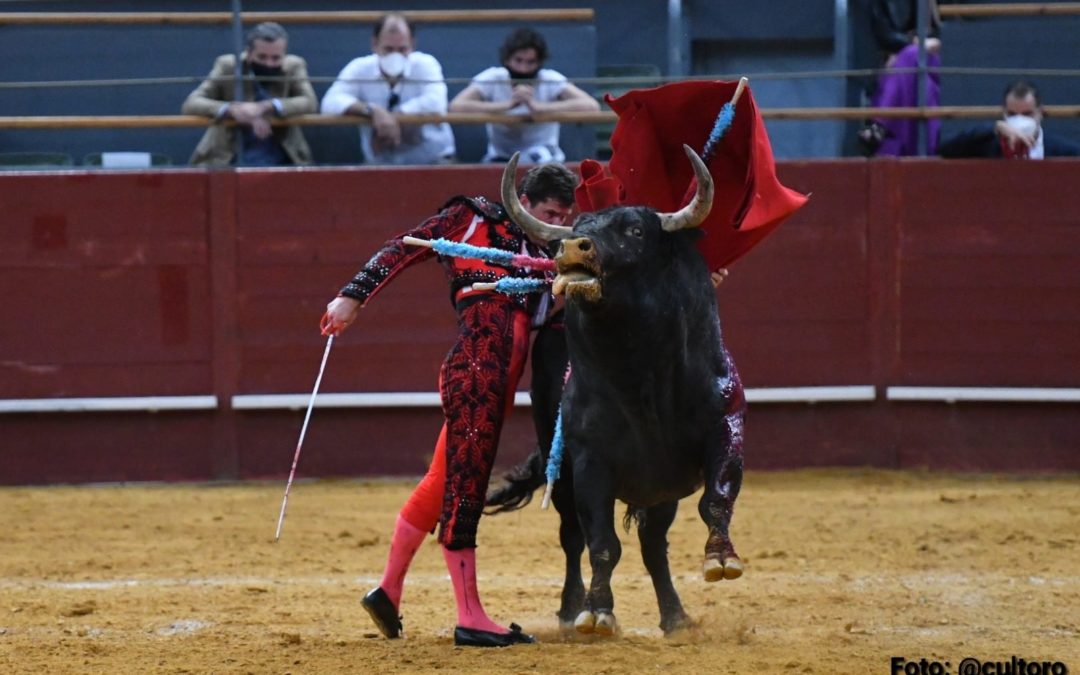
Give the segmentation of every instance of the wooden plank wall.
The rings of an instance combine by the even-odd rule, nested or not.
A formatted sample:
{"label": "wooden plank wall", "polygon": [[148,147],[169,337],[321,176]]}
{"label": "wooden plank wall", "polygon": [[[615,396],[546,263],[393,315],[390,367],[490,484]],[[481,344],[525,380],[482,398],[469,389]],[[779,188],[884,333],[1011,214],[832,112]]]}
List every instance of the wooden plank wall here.
{"label": "wooden plank wall", "polygon": [[[304,411],[234,411],[227,405],[233,394],[310,393],[324,342],[315,328],[325,304],[386,236],[417,224],[455,193],[494,195],[499,167],[462,166],[437,168],[25,173],[0,174],[0,292],[5,308],[0,340],[0,399],[217,394],[222,405],[214,411],[0,414],[0,484],[265,477],[286,474]],[[946,162],[927,160],[782,163],[779,171],[786,184],[813,195],[809,204],[735,268],[719,294],[725,334],[748,387],[875,385],[876,402],[752,405],[746,461],[753,468],[834,465],[921,466],[975,470],[1080,470],[1077,404],[886,403],[885,387],[898,385],[1080,387],[1080,214],[1073,186],[1080,184],[1080,162]],[[440,266],[429,262],[408,271],[374,301],[332,351],[322,391],[433,391],[440,362],[455,332]],[[423,471],[440,421],[438,409],[316,410],[304,449],[301,475],[417,474]],[[520,458],[532,444],[527,409],[520,409],[506,431],[500,465]]]}
{"label": "wooden plank wall", "polygon": [[4,207],[0,232],[0,266],[5,309],[3,348],[4,375],[0,380],[0,398],[20,398],[96,396],[111,391],[133,396],[208,393],[210,389],[210,289],[208,284],[207,195],[205,174],[72,174],[52,176],[0,176]]}

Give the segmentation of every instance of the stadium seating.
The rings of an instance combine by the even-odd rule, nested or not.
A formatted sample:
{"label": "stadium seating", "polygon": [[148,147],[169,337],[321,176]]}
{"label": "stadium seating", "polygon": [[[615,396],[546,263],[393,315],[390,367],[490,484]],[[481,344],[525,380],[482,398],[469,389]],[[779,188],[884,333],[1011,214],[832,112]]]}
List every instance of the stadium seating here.
{"label": "stadium seating", "polygon": [[47,169],[61,167],[74,166],[74,159],[70,154],[59,152],[41,152],[26,151],[22,152],[8,152],[0,153],[0,170],[19,170],[29,168],[36,168]]}
{"label": "stadium seating", "polygon": [[[607,107],[603,104],[604,96],[609,94],[613,97],[618,97],[632,89],[656,86],[662,74],[659,67],[654,64],[643,63],[637,64],[597,65],[597,78],[611,78],[610,83],[597,86],[596,96],[601,100],[602,109]],[[611,157],[610,137],[615,123],[594,125],[596,138],[596,159],[607,160]]]}

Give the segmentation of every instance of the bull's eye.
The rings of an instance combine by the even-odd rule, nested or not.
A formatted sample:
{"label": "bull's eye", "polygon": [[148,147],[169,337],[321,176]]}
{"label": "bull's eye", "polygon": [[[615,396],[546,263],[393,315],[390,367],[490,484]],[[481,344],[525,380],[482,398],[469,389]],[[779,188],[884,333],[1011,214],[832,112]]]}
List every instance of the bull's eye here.
{"label": "bull's eye", "polygon": [[639,238],[643,237],[644,231],[640,226],[635,226],[630,229],[630,234],[635,237]]}

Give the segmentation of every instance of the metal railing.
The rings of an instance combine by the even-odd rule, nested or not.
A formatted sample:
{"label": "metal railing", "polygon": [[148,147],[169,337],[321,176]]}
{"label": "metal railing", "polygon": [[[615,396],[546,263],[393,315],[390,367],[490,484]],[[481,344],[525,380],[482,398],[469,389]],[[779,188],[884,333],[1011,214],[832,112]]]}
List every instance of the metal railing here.
{"label": "metal railing", "polygon": [[942,18],[1004,17],[1058,15],[1073,15],[1080,14],[1080,2],[1053,2],[1051,3],[995,3],[975,5],[940,5],[938,10]]}
{"label": "metal railing", "polygon": [[[174,25],[197,24],[230,24],[233,20],[233,12],[0,12],[0,25]],[[587,8],[574,9],[515,9],[463,10],[416,10],[399,12],[414,23],[450,23],[459,22],[478,23],[516,21],[529,22],[592,21],[595,17],[594,10]],[[273,21],[284,24],[313,23],[376,23],[386,11],[286,11],[282,12],[242,12],[243,23]]]}
{"label": "metal railing", "polygon": [[[764,108],[759,111],[764,120],[861,120],[869,118],[948,119],[983,119],[1000,117],[1001,106],[940,106],[921,108],[866,108],[826,107]],[[86,116],[0,116],[0,129],[38,130],[47,129],[158,128],[179,128],[202,127],[215,123],[233,124],[232,120],[217,123],[205,117],[187,115],[90,115]],[[613,112],[591,112],[537,113],[530,115],[471,113],[424,114],[399,115],[398,120],[404,124],[425,124],[445,122],[452,124],[478,124],[495,123],[516,125],[543,122],[594,124],[614,123],[617,118]],[[366,125],[370,120],[354,116],[336,116],[311,114],[271,121],[275,125],[333,126]],[[1047,115],[1057,118],[1080,117],[1080,105],[1048,105],[1043,107]]]}
{"label": "metal railing", "polygon": [[[378,11],[293,11],[281,12],[0,12],[0,25],[110,25],[225,24],[239,20],[249,23],[272,20],[282,23],[372,23],[385,14]],[[790,120],[943,119],[987,119],[1001,116],[1000,106],[943,106],[894,108],[816,107],[760,108],[760,113],[765,120]],[[220,122],[195,115],[118,115],[0,116],[0,130],[184,128],[201,127]],[[402,12],[412,21],[420,23],[526,21],[595,21],[595,11],[587,8],[568,9],[424,10]],[[616,121],[615,113],[603,111],[594,113],[490,114],[464,113],[399,115],[399,120],[404,124],[449,123],[457,125],[496,123],[513,125],[546,122],[589,124],[610,124]],[[1080,15],[1080,2],[1004,3],[973,5],[943,5],[939,7],[942,18],[957,18]],[[0,90],[25,88],[141,86],[203,81],[202,75],[189,77],[21,82],[0,82]],[[1080,76],[1080,70],[1044,70],[938,67],[938,74],[1034,76]],[[751,74],[751,81],[766,80],[839,77],[873,77],[883,71],[875,69]],[[272,121],[276,125],[325,126],[366,125],[371,121],[354,116],[330,116],[313,114]],[[650,86],[692,78],[660,77],[647,80],[639,78],[574,78],[578,84],[600,88]],[[1057,118],[1080,117],[1080,105],[1048,105],[1043,107],[1047,115]],[[313,83],[332,81],[335,77],[309,77]],[[715,75],[707,79],[737,79],[738,75]],[[913,69],[920,77],[930,69]]]}

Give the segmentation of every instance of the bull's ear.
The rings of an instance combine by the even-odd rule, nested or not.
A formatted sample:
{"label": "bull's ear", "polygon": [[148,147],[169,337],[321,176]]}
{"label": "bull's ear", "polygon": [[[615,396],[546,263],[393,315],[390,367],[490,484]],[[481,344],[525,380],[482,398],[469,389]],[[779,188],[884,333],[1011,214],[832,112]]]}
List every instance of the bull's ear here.
{"label": "bull's ear", "polygon": [[659,243],[660,249],[664,252],[663,256],[677,257],[679,253],[687,248],[696,248],[696,244],[700,239],[704,237],[705,233],[701,228],[690,228],[662,234],[659,238]]}

